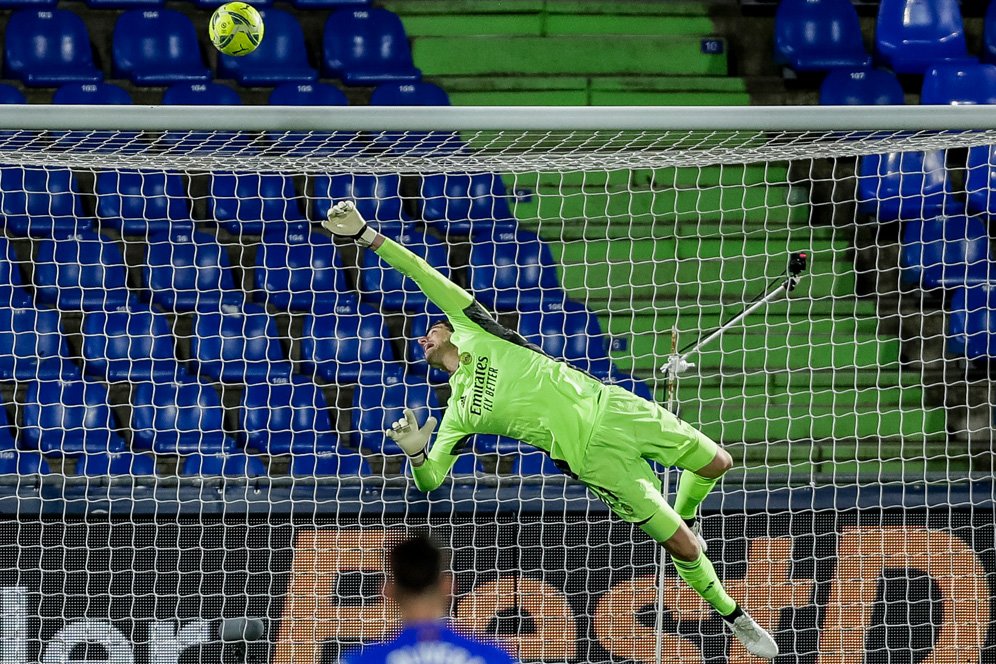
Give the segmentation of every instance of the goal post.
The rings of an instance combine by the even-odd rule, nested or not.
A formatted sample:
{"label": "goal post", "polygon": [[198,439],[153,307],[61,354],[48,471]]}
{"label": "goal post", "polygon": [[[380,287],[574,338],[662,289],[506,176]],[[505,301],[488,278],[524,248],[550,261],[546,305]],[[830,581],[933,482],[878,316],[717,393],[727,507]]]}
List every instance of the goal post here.
{"label": "goal post", "polygon": [[[979,660],[996,646],[992,446],[990,249],[996,107],[398,108],[0,106],[0,577],[0,662],[73,662],[98,645],[107,661],[161,664],[219,657],[242,647],[268,663],[332,663],[343,651],[391,635],[398,617],[379,595],[383,548],[402,531],[427,527],[453,553],[455,623],[503,642],[523,662],[745,662],[747,656],[642,532],[622,522],[527,444],[487,435],[470,440],[447,485],[426,496],[414,490],[399,452],[380,432],[405,404],[441,416],[450,393],[444,374],[426,367],[415,342],[438,313],[412,285],[364,250],[334,241],[317,223],[333,201],[351,197],[381,231],[406,243],[543,351],[672,409],[728,449],[737,463],[703,505],[709,553],[732,596],[777,637],[784,662],[834,664],[894,654]],[[677,376],[662,371],[697,340],[706,340]],[[791,292],[776,291],[797,266],[804,253],[808,271]]]}

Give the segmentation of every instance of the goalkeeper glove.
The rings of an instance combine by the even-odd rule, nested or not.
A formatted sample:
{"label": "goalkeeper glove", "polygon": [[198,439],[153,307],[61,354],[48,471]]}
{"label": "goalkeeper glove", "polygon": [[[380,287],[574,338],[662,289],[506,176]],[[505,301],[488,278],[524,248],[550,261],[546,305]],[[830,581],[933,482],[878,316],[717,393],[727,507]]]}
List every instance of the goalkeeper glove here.
{"label": "goalkeeper glove", "polygon": [[332,206],[328,212],[326,221],[322,222],[322,226],[335,236],[341,238],[348,238],[353,240],[362,247],[369,247],[377,235],[377,231],[370,227],[356,208],[354,202],[346,200],[338,202]]}
{"label": "goalkeeper glove", "polygon": [[438,424],[435,417],[431,416],[427,419],[425,424],[419,427],[417,419],[413,411],[408,408],[404,408],[404,417],[393,424],[386,432],[387,437],[395,441],[398,445],[410,458],[414,466],[420,466],[427,458],[426,449],[433,432]]}

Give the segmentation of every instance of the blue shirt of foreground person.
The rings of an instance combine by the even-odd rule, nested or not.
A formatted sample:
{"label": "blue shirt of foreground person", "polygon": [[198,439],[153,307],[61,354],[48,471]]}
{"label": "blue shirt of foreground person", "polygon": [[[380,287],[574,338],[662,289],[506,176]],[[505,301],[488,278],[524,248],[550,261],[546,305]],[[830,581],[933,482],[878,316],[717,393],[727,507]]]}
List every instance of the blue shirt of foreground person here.
{"label": "blue shirt of foreground person", "polygon": [[495,646],[482,643],[452,631],[445,618],[450,603],[451,577],[442,570],[442,551],[426,536],[414,536],[395,545],[389,552],[389,577],[384,590],[385,595],[395,601],[399,608],[404,629],[392,642],[366,647],[345,657],[344,664],[515,664],[509,655]]}

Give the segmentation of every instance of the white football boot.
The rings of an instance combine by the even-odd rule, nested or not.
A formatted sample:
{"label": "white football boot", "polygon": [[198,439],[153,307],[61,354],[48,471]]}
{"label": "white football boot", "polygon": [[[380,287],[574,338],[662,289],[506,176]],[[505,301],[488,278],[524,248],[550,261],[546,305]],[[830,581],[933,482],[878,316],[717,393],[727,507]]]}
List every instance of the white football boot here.
{"label": "white football boot", "polygon": [[748,652],[756,656],[769,660],[777,656],[779,652],[777,645],[771,635],[765,630],[750,616],[745,611],[731,622],[726,623],[732,630],[736,638],[744,645]]}

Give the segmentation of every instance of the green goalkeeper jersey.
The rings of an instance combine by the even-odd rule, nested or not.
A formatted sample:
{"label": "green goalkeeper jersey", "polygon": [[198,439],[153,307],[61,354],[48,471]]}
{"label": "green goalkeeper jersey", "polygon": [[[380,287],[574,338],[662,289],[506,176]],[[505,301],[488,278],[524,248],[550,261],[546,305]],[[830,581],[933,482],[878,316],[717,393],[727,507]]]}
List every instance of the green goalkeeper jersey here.
{"label": "green goalkeeper jersey", "polygon": [[465,439],[477,433],[507,436],[540,448],[573,468],[578,468],[602,405],[603,384],[585,373],[552,358],[511,330],[497,323],[472,296],[404,247],[387,238],[376,251],[379,256],[400,272],[413,279],[428,298],[444,312],[454,329],[451,340],[460,352],[459,368],[450,376],[451,396],[426,462],[412,471],[419,490],[428,491],[439,486],[448,474]]}

